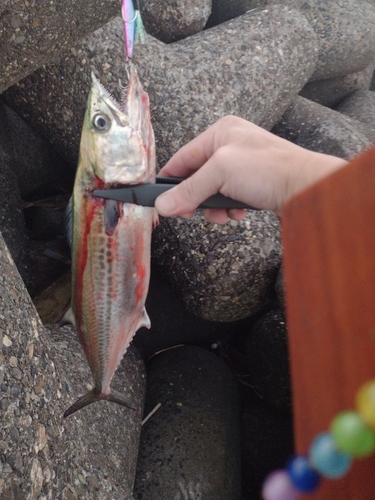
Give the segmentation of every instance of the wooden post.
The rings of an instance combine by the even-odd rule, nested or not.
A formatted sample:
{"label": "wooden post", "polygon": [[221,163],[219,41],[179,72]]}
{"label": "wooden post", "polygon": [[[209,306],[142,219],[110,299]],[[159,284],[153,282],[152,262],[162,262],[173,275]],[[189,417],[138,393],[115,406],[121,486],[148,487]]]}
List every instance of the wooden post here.
{"label": "wooden post", "polygon": [[[287,311],[293,395],[296,452],[306,453],[316,433],[328,430],[332,419],[337,413],[345,409],[355,409],[355,395],[361,384],[375,376],[375,147],[353,160],[350,165],[313,186],[288,202],[282,214]],[[340,480],[325,480],[317,493],[302,497],[311,500],[375,500],[375,456],[364,459],[356,460],[349,474]]]}

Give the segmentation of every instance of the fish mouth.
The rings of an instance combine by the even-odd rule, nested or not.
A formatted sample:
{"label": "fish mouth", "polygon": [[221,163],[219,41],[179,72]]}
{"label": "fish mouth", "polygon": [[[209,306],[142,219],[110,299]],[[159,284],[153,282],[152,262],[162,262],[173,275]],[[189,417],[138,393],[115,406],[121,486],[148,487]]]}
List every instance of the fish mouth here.
{"label": "fish mouth", "polygon": [[123,88],[123,98],[124,104],[119,103],[115,98],[99,81],[96,77],[93,71],[91,75],[92,81],[92,87],[99,100],[104,100],[113,117],[119,126],[125,126],[129,125],[129,119],[126,113],[126,102],[128,94],[129,85]]}
{"label": "fish mouth", "polygon": [[118,101],[114,96],[104,85],[100,83],[99,79],[95,75],[93,71],[91,74],[92,84],[96,89],[98,94],[104,97],[110,104],[114,112],[118,112],[122,113],[126,115],[128,113],[130,104],[129,101],[134,89],[134,97],[137,98],[139,97],[136,89],[136,83],[138,78],[136,70],[133,64],[130,62],[126,68],[128,80],[126,85],[119,84],[121,91],[121,101]]}

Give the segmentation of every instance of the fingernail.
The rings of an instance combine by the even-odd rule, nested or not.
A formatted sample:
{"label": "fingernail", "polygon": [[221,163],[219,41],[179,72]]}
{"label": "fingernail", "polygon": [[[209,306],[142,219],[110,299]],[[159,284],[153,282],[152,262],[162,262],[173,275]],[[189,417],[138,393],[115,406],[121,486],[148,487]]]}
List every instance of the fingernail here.
{"label": "fingernail", "polygon": [[156,205],[157,211],[161,214],[165,214],[165,215],[173,213],[176,207],[176,204],[174,196],[168,192],[160,195],[156,200],[155,207]]}

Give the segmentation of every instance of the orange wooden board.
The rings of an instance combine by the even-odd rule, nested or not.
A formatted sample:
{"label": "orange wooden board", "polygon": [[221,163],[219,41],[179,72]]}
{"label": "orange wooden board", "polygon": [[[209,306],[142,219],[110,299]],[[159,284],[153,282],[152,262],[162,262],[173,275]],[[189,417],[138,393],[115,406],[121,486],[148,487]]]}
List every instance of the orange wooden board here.
{"label": "orange wooden board", "polygon": [[[343,409],[355,408],[355,395],[359,387],[367,380],[375,377],[375,148],[354,159],[350,165],[330,176],[291,200],[285,207],[282,215],[287,311],[292,380],[296,447],[298,452],[306,453],[315,435],[328,429],[332,418]],[[343,479],[324,482],[317,493],[303,497],[313,500],[375,500],[375,456],[369,458],[356,461],[350,473]]]}

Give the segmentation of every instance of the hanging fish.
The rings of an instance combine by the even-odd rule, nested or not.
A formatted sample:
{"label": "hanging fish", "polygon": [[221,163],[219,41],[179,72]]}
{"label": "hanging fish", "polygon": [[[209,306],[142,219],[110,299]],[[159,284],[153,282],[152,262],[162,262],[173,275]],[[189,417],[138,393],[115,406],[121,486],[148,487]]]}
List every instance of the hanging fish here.
{"label": "hanging fish", "polygon": [[115,402],[130,408],[130,404],[122,394],[110,388],[111,380],[136,331],[143,326],[150,328],[150,321],[145,309],[145,302],[149,284],[151,235],[154,209],[95,197],[92,191],[131,184],[154,183],[156,173],[155,144],[151,121],[148,95],[143,89],[137,75],[136,67],[130,62],[128,86],[124,93],[122,106],[116,102],[94,76],[86,108],[81,138],[79,159],[72,199],[72,310],[78,335],[94,379],[95,387],[75,403],[65,412],[64,417],[93,402],[102,399]]}

